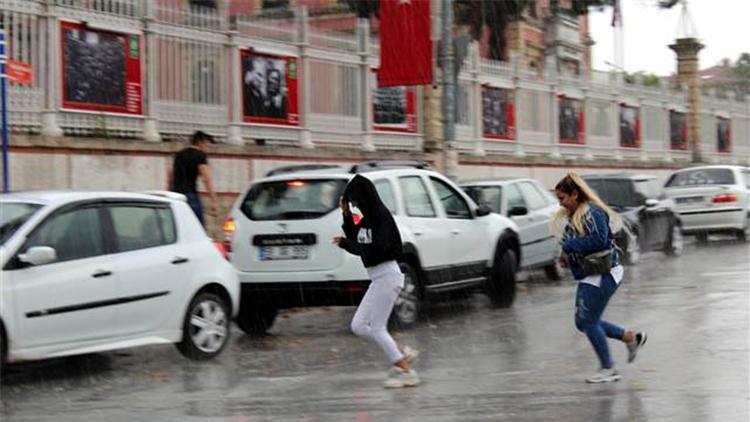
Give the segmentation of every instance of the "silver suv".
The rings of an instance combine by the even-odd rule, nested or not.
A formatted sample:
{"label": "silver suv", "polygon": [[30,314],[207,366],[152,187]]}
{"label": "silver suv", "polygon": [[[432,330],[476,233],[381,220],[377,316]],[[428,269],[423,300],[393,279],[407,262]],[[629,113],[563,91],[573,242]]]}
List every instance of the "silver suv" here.
{"label": "silver suv", "polygon": [[303,306],[357,305],[370,282],[359,258],[351,255],[330,243],[333,237],[341,234],[342,217],[338,207],[338,201],[348,181],[358,172],[372,180],[385,204],[393,214],[404,244],[404,254],[400,264],[405,277],[405,286],[395,305],[391,321],[405,328],[416,322],[422,302],[435,294],[461,289],[484,287],[494,303],[500,306],[511,306],[515,296],[515,271],[521,259],[517,226],[508,218],[495,214],[486,206],[479,207],[453,182],[419,162],[369,162],[348,168],[335,166],[289,167],[272,171],[269,176],[253,182],[238,199],[225,223],[226,246],[230,249],[230,260],[237,269],[241,284],[241,303],[237,324],[247,333],[265,332],[270,327],[279,309]]}

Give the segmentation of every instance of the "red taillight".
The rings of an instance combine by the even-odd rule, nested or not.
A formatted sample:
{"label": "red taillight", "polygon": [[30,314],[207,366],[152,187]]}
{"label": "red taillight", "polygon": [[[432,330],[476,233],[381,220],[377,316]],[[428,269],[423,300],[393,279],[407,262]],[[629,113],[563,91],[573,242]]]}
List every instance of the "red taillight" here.
{"label": "red taillight", "polygon": [[224,240],[222,244],[224,248],[227,252],[231,252],[231,244],[234,233],[236,230],[236,223],[232,217],[228,217],[224,222],[223,227],[224,236]]}
{"label": "red taillight", "polygon": [[716,196],[712,198],[712,202],[715,203],[729,203],[735,202],[739,201],[737,195],[733,194],[722,194]]}

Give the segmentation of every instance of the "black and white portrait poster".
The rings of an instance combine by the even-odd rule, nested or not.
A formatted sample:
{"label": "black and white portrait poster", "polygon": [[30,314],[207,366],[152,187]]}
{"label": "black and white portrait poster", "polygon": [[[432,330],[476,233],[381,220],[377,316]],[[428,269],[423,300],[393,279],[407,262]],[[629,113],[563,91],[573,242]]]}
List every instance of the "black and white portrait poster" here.
{"label": "black and white portrait poster", "polygon": [[485,85],[482,88],[482,118],[483,136],[488,138],[507,139],[515,139],[515,129],[514,100],[513,91],[509,89],[493,87]]}
{"label": "black and white portrait poster", "polygon": [[[373,111],[373,126],[375,130],[407,132],[416,132],[415,92],[413,88],[402,86],[378,87],[376,83],[372,91]],[[377,70],[373,70],[373,74],[377,77]]]}
{"label": "black and white portrait poster", "polygon": [[243,108],[244,121],[249,122],[283,124],[294,125],[298,124],[297,99],[297,66],[296,58],[262,54],[247,50],[243,50],[241,55],[242,60]]}
{"label": "black and white portrait poster", "polygon": [[731,152],[731,120],[727,118],[719,117],[717,119],[717,136],[718,152]]}
{"label": "black and white portrait poster", "polygon": [[640,125],[639,108],[637,107],[629,106],[625,104],[620,104],[620,146],[625,147],[636,148],[640,147]]}
{"label": "black and white portrait poster", "polygon": [[670,145],[671,149],[680,150],[687,150],[687,122],[685,113],[673,110],[670,110]]}
{"label": "black and white portrait poster", "polygon": [[560,142],[567,143],[584,144],[584,119],[582,102],[581,100],[559,95],[559,132]]}
{"label": "black and white portrait poster", "polygon": [[82,24],[61,22],[63,93],[63,108],[136,114],[142,114],[140,50],[140,36],[91,29]]}

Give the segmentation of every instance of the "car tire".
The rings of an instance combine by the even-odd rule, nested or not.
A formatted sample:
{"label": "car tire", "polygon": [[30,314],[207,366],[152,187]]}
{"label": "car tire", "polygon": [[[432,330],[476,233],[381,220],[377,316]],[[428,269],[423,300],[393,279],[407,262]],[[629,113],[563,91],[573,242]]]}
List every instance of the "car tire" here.
{"label": "car tire", "polygon": [[623,262],[627,265],[636,265],[639,263],[641,256],[641,251],[638,236],[636,233],[631,233],[626,236],[627,238],[627,244],[624,250]]}
{"label": "car tire", "polygon": [[412,328],[417,322],[420,316],[420,312],[422,305],[422,297],[420,279],[417,271],[410,263],[400,263],[399,265],[404,276],[404,286],[396,300],[389,319],[389,326],[394,329],[399,330]]}
{"label": "car tire", "polygon": [[675,223],[672,226],[666,248],[665,253],[669,256],[679,256],[682,254],[684,247],[684,239],[680,225]]}
{"label": "car tire", "polygon": [[704,232],[700,232],[695,235],[696,241],[700,244],[706,244],[708,241],[708,233]]}
{"label": "car tire", "polygon": [[495,261],[490,271],[487,285],[488,295],[493,304],[498,307],[510,307],[514,302],[516,290],[516,270],[517,264],[516,253],[510,249],[499,248],[496,252]]}
{"label": "car tire", "polygon": [[564,268],[560,265],[559,259],[555,259],[553,262],[544,267],[545,274],[549,280],[553,281],[557,281],[561,280],[564,272]]}
{"label": "car tire", "polygon": [[188,307],[185,317],[182,330],[183,332],[182,341],[176,344],[179,351],[185,356],[193,360],[205,360],[213,358],[221,353],[228,342],[230,333],[230,319],[229,306],[224,299],[213,293],[203,292],[195,296]]}
{"label": "car tire", "polygon": [[237,324],[242,331],[249,335],[261,335],[266,333],[272,326],[278,313],[278,309],[274,308],[245,306],[240,308],[239,314],[237,318]]}
{"label": "car tire", "polygon": [[744,229],[738,231],[737,236],[738,240],[746,242],[750,242],[750,219],[749,217],[746,221]]}
{"label": "car tire", "polygon": [[7,344],[8,346],[7,338],[2,320],[0,320],[0,374],[4,370],[6,366],[7,352]]}

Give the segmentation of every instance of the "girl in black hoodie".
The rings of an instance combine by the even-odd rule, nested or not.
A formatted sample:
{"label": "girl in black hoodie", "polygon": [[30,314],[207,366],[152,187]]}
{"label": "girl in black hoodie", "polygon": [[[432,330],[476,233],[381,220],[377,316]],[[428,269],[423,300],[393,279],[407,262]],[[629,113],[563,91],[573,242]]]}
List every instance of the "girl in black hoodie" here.
{"label": "girl in black hoodie", "polygon": [[[410,365],[419,353],[414,349],[398,346],[387,330],[387,321],[404,283],[404,277],[397,262],[402,253],[402,243],[399,231],[391,214],[381,200],[373,183],[369,179],[357,174],[347,185],[339,203],[343,212],[343,225],[344,237],[335,237],[332,242],[352,254],[360,256],[371,280],[369,287],[352,320],[351,329],[356,335],[374,340],[383,350],[394,365],[389,372],[385,384],[385,388],[397,388],[418,385],[420,381],[415,370],[411,369]],[[350,203],[360,209],[364,216],[356,226],[349,207]]]}

